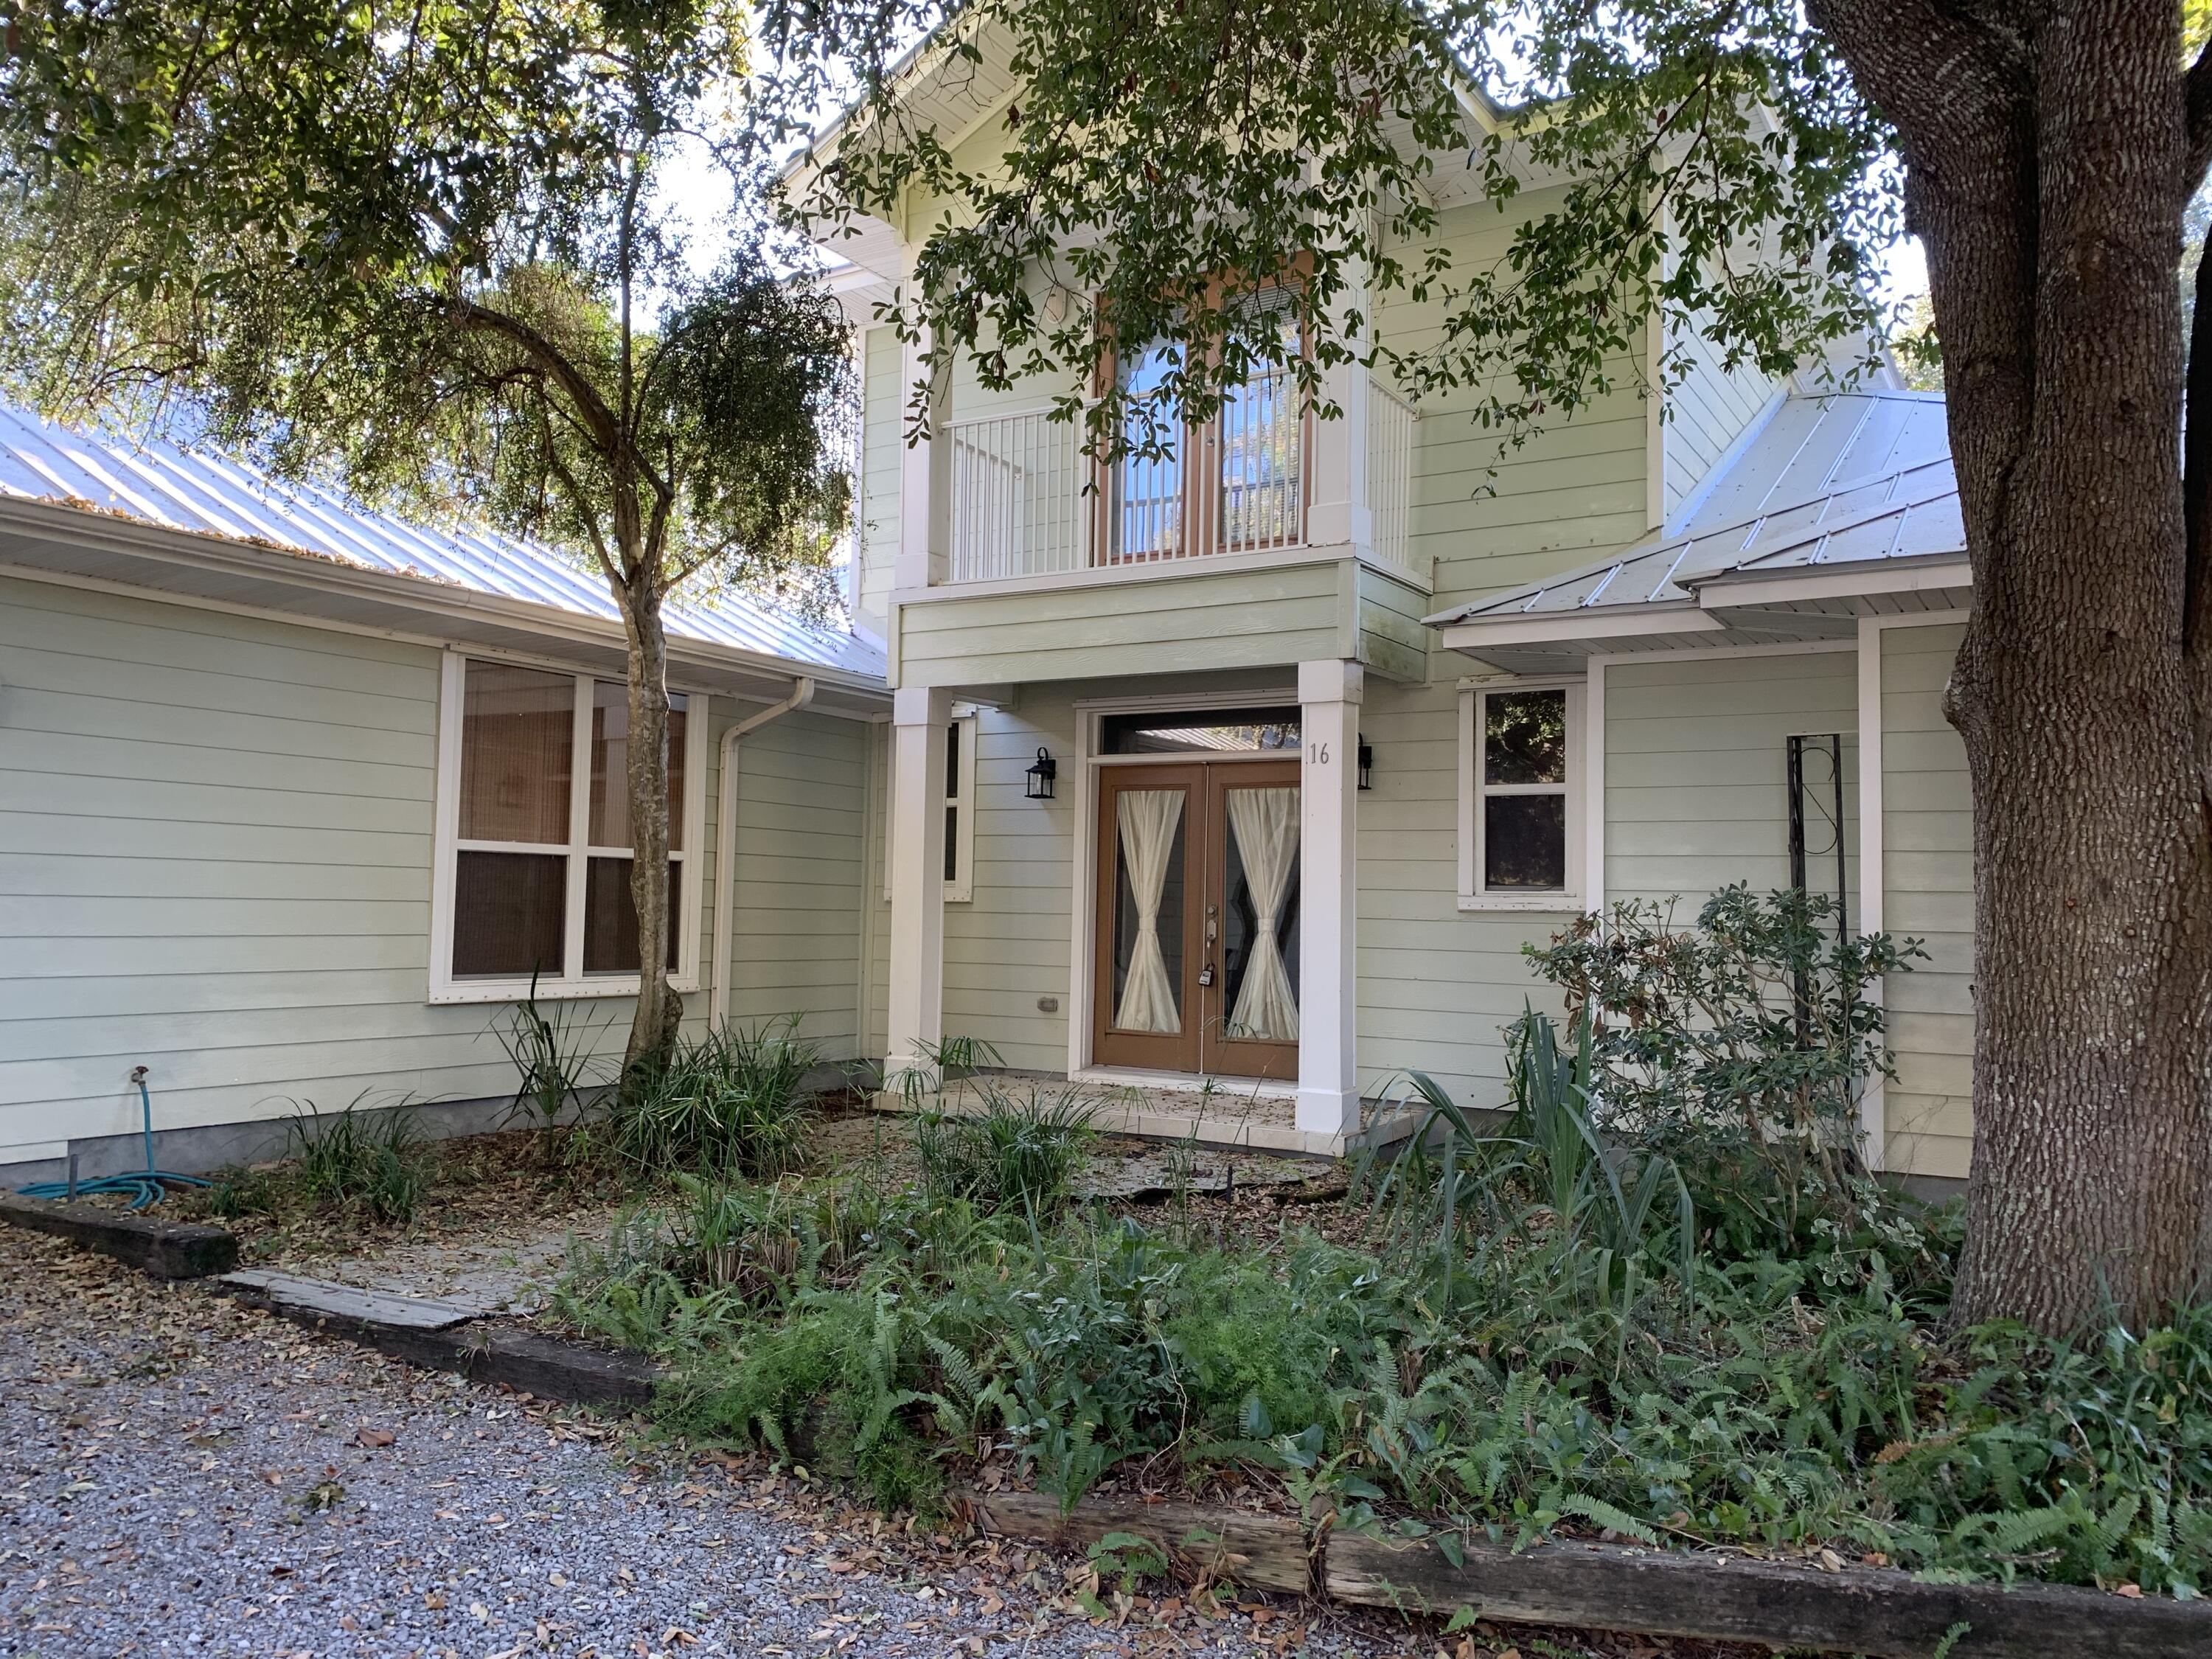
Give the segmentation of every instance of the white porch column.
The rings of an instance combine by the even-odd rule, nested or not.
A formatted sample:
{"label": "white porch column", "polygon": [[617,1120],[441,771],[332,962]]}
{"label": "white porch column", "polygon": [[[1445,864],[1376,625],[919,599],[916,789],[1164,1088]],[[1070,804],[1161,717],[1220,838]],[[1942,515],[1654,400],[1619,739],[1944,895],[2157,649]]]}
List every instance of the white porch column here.
{"label": "white porch column", "polygon": [[935,1045],[942,1039],[942,994],[945,818],[942,808],[951,696],[945,689],[914,687],[895,690],[890,769],[891,812],[887,856],[892,900],[889,949],[888,1039],[885,1080],[922,1060],[918,1044]]}
{"label": "white porch column", "polygon": [[1295,1125],[1309,1137],[1339,1137],[1357,1130],[1360,1113],[1357,1073],[1356,864],[1357,750],[1364,670],[1356,662],[1330,659],[1300,664],[1302,774],[1299,1072]]}

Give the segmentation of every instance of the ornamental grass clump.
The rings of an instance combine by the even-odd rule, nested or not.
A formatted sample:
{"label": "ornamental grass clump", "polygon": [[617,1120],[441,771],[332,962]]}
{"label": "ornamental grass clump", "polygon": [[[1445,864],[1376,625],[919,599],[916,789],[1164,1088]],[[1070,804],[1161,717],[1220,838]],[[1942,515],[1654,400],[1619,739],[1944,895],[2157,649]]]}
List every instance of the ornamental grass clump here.
{"label": "ornamental grass clump", "polygon": [[298,1109],[288,1126],[289,1155],[297,1165],[296,1189],[310,1208],[365,1212],[384,1222],[411,1221],[433,1179],[433,1156],[420,1137],[406,1103],[380,1111],[363,1110],[359,1098],[335,1114],[323,1115],[309,1102]]}
{"label": "ornamental grass clump", "polygon": [[1066,1196],[1095,1140],[1095,1106],[1073,1090],[1030,1090],[1021,1096],[1005,1087],[980,1080],[974,1085],[979,1103],[957,1111],[925,1110],[916,1115],[915,1138],[926,1184],[939,1197],[965,1199],[988,1209],[1010,1208],[1034,1212]]}
{"label": "ornamental grass clump", "polygon": [[651,1181],[681,1171],[726,1176],[781,1175],[800,1162],[805,1133],[815,1115],[809,1079],[822,1063],[818,1046],[796,1037],[794,1017],[750,1027],[726,1026],[635,1066],[617,1087],[602,1116],[589,1127],[595,1146],[639,1177]]}

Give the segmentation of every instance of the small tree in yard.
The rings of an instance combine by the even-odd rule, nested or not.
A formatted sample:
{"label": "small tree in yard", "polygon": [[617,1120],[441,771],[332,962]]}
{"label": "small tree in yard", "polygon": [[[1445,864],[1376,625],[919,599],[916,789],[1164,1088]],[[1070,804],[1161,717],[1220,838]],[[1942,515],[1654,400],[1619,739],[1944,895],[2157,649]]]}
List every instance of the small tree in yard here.
{"label": "small tree in yard", "polygon": [[743,9],[711,0],[664,4],[309,3],[270,9],[244,0],[61,0],[16,10],[8,22],[4,279],[13,379],[50,411],[201,419],[208,438],[258,448],[280,472],[337,469],[358,492],[465,507],[567,550],[599,569],[620,612],[628,653],[627,787],[641,979],[627,1062],[665,1051],[682,1011],[667,982],[669,806],[665,600],[685,581],[758,582],[819,567],[846,520],[848,488],[833,434],[849,374],[842,316],[817,285],[779,273],[757,229],[735,228],[714,275],[695,278],[659,183],[680,146],[703,143],[744,64]]}
{"label": "small tree in yard", "polygon": [[[2183,466],[2184,343],[2176,279],[2184,209],[2212,159],[2212,64],[2176,0],[767,0],[763,25],[810,98],[826,84],[796,44],[858,59],[866,108],[817,159],[815,209],[825,220],[939,202],[902,315],[929,343],[933,374],[965,353],[988,387],[1042,369],[1104,395],[1062,404],[1098,447],[1157,436],[1104,370],[1115,337],[1182,342],[1165,396],[1204,419],[1255,362],[1291,358],[1311,399],[1330,363],[1379,362],[1416,391],[1455,390],[1507,445],[1636,380],[1651,318],[1662,319],[1662,382],[1687,374],[1693,347],[1775,374],[1865,351],[1881,320],[1869,295],[1869,255],[1908,225],[1926,245],[1975,597],[1949,699],[1969,758],[1976,830],[1975,1154],[1957,1313],[2067,1329],[2106,1313],[2145,1322],[2201,1291],[2212,1265],[2212,304],[2196,305]],[[1012,66],[1004,161],[981,168],[897,106],[896,49],[932,22],[952,67],[988,50]],[[1429,188],[1444,167],[1467,170],[1510,213],[1524,180],[1564,182],[1540,211],[1498,222],[1504,258],[1456,258]],[[1393,296],[1427,306],[1417,344],[1378,348],[1368,321]],[[1239,296],[1294,276],[1295,335]]]}

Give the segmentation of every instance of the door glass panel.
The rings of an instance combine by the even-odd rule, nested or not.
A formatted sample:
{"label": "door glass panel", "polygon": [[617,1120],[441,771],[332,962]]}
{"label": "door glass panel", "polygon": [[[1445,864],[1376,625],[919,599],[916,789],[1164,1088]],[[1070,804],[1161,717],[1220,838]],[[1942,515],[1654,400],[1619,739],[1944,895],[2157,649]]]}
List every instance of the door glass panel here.
{"label": "door glass panel", "polygon": [[1185,791],[1179,789],[1133,790],[1122,790],[1116,798],[1116,836],[1113,965],[1113,1028],[1126,1031],[1171,1034],[1182,1031],[1186,869]]}
{"label": "door glass panel", "polygon": [[1225,901],[1222,913],[1221,963],[1224,981],[1222,1036],[1232,1039],[1295,1041],[1298,1035],[1299,789],[1292,787],[1233,788],[1226,792]]}

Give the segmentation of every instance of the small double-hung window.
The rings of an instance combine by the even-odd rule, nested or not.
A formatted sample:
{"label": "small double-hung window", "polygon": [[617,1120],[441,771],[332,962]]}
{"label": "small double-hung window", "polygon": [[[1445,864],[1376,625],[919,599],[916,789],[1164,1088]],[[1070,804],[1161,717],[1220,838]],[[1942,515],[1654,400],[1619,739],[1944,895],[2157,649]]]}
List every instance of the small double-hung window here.
{"label": "small double-hung window", "polygon": [[[627,776],[629,732],[626,687],[620,682],[503,662],[449,657],[445,673],[439,772],[439,860],[434,888],[432,996],[443,1000],[495,1000],[523,994],[535,980],[539,994],[622,994],[635,988],[640,964],[637,916],[629,890],[632,855]],[[696,793],[701,759],[686,696],[671,696],[669,761],[671,969],[680,983],[696,975],[697,895],[689,843],[699,835]]]}
{"label": "small double-hung window", "polygon": [[1582,907],[1583,888],[1583,689],[1579,684],[1549,684],[1512,682],[1463,691],[1460,846],[1460,905],[1466,909],[1571,910]]}

